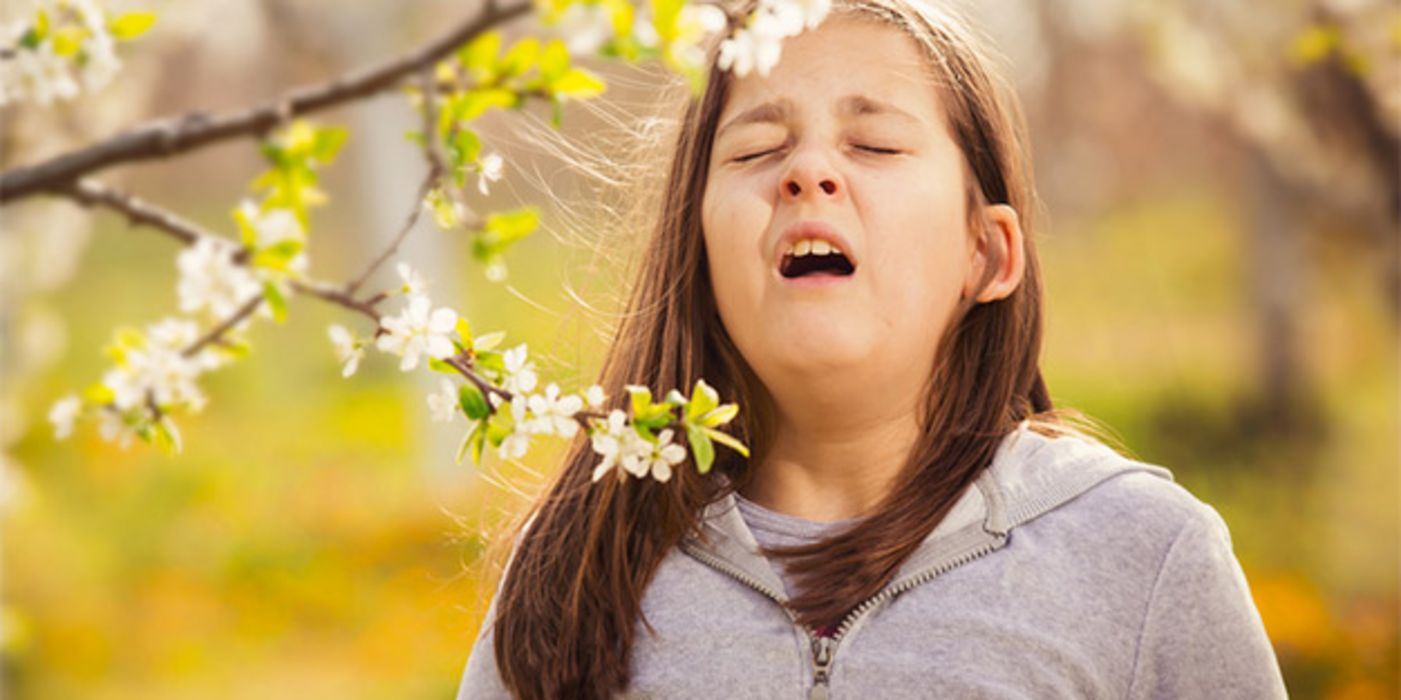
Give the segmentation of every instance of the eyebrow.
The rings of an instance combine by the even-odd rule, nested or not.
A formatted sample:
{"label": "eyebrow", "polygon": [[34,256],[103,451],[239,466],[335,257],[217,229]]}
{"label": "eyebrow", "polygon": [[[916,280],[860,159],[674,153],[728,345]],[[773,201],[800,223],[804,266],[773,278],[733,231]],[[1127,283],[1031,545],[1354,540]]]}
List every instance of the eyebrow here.
{"label": "eyebrow", "polygon": [[[849,118],[862,116],[887,114],[903,118],[918,123],[923,121],[892,104],[857,94],[847,96],[839,100],[834,110],[836,114]],[[785,97],[749,109],[729,121],[716,132],[716,138],[732,127],[754,123],[783,123],[791,117],[793,102]]]}

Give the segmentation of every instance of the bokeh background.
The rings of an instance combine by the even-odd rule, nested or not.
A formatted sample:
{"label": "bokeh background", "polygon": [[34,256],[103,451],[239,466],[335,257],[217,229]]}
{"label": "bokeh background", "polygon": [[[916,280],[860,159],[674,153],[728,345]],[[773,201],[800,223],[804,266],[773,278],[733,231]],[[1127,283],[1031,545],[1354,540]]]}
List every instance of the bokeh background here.
{"label": "bokeh background", "polygon": [[[1378,0],[991,0],[971,6],[1025,104],[1043,202],[1036,233],[1047,278],[1048,332],[1043,365],[1054,399],[1108,423],[1138,458],[1171,467],[1178,481],[1223,513],[1295,698],[1398,697],[1398,574],[1401,564],[1398,348],[1401,89],[1401,8]],[[91,424],[59,443],[44,416],[55,399],[100,378],[111,331],[175,313],[175,246],[165,237],[61,200],[30,199],[0,209],[0,696],[19,698],[439,698],[452,696],[490,593],[484,547],[553,469],[561,446],[546,442],[520,464],[453,462],[459,428],[431,422],[424,398],[436,379],[372,352],[356,376],[342,380],[324,329],[334,321],[369,333],[362,320],[315,300],[292,298],[288,322],[254,327],[252,356],[201,381],[212,401],[202,414],[180,417],[186,451],[173,459],[139,442],[126,451],[101,440]],[[506,179],[472,205],[481,212],[537,203],[546,228],[514,248],[506,281],[488,282],[465,242],[421,222],[402,252],[428,276],[435,300],[529,345],[548,379],[577,387],[595,372],[639,236],[614,217],[630,200],[599,175],[636,174],[660,158],[633,137],[675,115],[664,70],[585,60],[611,83],[600,102],[570,105],[557,138],[549,133],[547,108],[483,118],[484,141],[507,156]],[[114,85],[70,104],[0,109],[0,160],[6,168],[36,161],[158,116],[240,108],[415,47],[472,11],[472,3],[308,0],[106,2],[108,7],[158,11],[153,32],[123,49],[124,69]],[[393,93],[314,117],[352,131],[341,157],[323,176],[332,203],[312,214],[311,271],[322,280],[349,280],[387,242],[412,204],[425,164],[403,134],[417,123],[406,99]],[[178,158],[110,169],[99,177],[230,235],[229,213],[261,166],[254,143],[234,140]]]}

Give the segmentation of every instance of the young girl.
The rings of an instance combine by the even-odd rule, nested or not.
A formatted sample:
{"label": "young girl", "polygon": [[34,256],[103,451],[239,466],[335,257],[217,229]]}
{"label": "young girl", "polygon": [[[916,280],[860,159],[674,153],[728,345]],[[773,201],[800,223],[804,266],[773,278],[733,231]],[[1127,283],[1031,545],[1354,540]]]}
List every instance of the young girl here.
{"label": "young girl", "polygon": [[767,74],[712,69],[704,97],[687,105],[654,236],[600,381],[615,396],[629,383],[685,391],[702,377],[743,408],[736,429],[752,456],[723,452],[708,475],[680,468],[670,480],[590,478],[599,459],[580,440],[521,531],[464,673],[459,697],[977,698],[1284,697],[1281,673],[1219,513],[1173,482],[1168,469],[1131,460],[1069,426],[1052,404],[1038,367],[1042,328],[1041,283],[1031,231],[1034,196],[1017,105],[964,27],[925,0],[838,0],[824,23],[784,42],[780,60]]}

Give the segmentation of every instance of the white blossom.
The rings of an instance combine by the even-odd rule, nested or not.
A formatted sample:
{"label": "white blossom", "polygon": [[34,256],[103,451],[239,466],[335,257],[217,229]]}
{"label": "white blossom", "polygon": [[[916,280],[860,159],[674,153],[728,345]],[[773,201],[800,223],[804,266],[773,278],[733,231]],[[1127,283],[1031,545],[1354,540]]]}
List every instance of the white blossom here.
{"label": "white blossom", "polygon": [[600,408],[606,399],[606,395],[602,387],[596,384],[588,387],[584,395],[588,406],[595,409]]}
{"label": "white blossom", "polygon": [[399,368],[404,372],[414,369],[418,364],[421,354],[427,353],[430,357],[441,358],[452,356],[455,348],[448,335],[456,327],[457,313],[448,307],[433,309],[430,298],[422,295],[411,296],[399,316],[386,317],[381,322],[387,333],[379,336],[376,344],[378,349],[403,357]]}
{"label": "white blossom", "polygon": [[427,287],[426,279],[420,273],[405,262],[399,262],[396,266],[397,272],[402,281],[401,291],[406,295],[426,295]]}
{"label": "white blossom", "polygon": [[70,57],[56,55],[52,38],[47,38],[32,48],[21,45],[20,40],[30,26],[30,21],[18,20],[0,26],[0,45],[10,49],[10,55],[0,61],[0,106],[28,99],[45,106],[57,99],[65,100],[75,98],[83,88],[95,92],[110,82],[122,66],[114,50],[114,40],[107,27],[106,19],[98,6],[90,0],[67,0],[60,5],[47,0],[37,4],[51,17],[63,17],[75,12],[84,32],[77,53]]}
{"label": "white blossom", "polygon": [[189,319],[168,318],[147,327],[144,344],[139,347],[125,347],[121,361],[104,375],[102,383],[113,391],[115,408],[124,411],[143,405],[148,396],[159,406],[183,405],[196,412],[204,407],[207,399],[194,382],[200,374],[221,364],[223,360],[213,351],[207,349],[193,357],[185,357],[184,350],[199,339],[199,327]]}
{"label": "white blossom", "polygon": [[597,423],[590,439],[592,450],[603,457],[592,473],[592,480],[597,481],[610,470],[625,464],[632,465],[618,474],[634,473],[642,455],[650,451],[650,443],[640,436],[629,423],[627,413],[615,408],[601,425]]}
{"label": "white blossom", "polygon": [[730,37],[721,42],[716,66],[722,70],[731,70],[740,78],[753,70],[766,77],[779,60],[782,40],[795,35],[806,29],[817,28],[830,11],[831,0],[761,0],[746,26],[738,30]]}
{"label": "white blossom", "polygon": [[524,396],[516,395],[511,401],[511,409],[515,427],[512,433],[505,438],[498,447],[498,454],[503,459],[516,459],[525,455],[528,450],[530,438],[529,421],[527,415],[527,402]]}
{"label": "white blossom", "polygon": [[428,396],[427,401],[431,411],[432,419],[436,422],[450,422],[457,416],[459,405],[459,396],[457,386],[450,380],[443,378],[440,384],[439,390]]}
{"label": "white blossom", "polygon": [[533,390],[538,380],[534,362],[528,359],[527,345],[523,343],[515,347],[507,350],[503,354],[504,371],[501,382],[503,389],[510,393],[518,395],[527,393]]}
{"label": "white blossom", "polygon": [[135,434],[134,429],[127,422],[124,411],[108,409],[100,412],[99,423],[99,433],[106,442],[117,442],[122,449],[128,448]]}
{"label": "white blossom", "polygon": [[179,274],[177,289],[180,311],[187,313],[203,313],[208,317],[221,319],[230,317],[248,300],[262,293],[262,287],[256,276],[245,266],[236,264],[233,259],[239,248],[224,239],[207,237],[186,248],[176,257]]}
{"label": "white blossom", "polygon": [[482,157],[479,167],[479,174],[477,183],[479,191],[484,195],[489,194],[488,183],[499,181],[502,177],[504,166],[504,160],[500,154],[493,152]]}
{"label": "white blossom", "polygon": [[49,421],[54,425],[55,439],[63,439],[71,435],[75,421],[82,411],[82,400],[75,395],[69,395],[58,400],[52,407],[48,415]]}
{"label": "white blossom", "polygon": [[622,467],[638,477],[645,477],[650,472],[651,476],[661,482],[669,481],[672,473],[672,465],[678,464],[686,458],[687,453],[685,448],[671,442],[674,430],[667,429],[660,431],[654,444],[643,439],[644,450],[636,460],[623,460]]}
{"label": "white blossom", "polygon": [[339,362],[343,363],[342,376],[349,377],[354,374],[364,353],[363,345],[349,330],[338,324],[334,324],[328,327],[328,335],[332,343]]}
{"label": "white blossom", "polygon": [[305,241],[306,233],[294,211],[283,207],[275,207],[265,211],[254,201],[246,199],[240,203],[240,211],[255,233],[255,247],[263,248],[288,240]]}
{"label": "white blossom", "polygon": [[615,35],[610,8],[603,3],[573,2],[561,12],[554,26],[554,31],[565,43],[569,53],[576,56],[594,54]]}
{"label": "white blossom", "polygon": [[573,438],[579,427],[573,416],[583,408],[583,401],[578,395],[559,396],[560,391],[558,385],[552,382],[546,388],[544,393],[531,395],[528,399],[528,407],[533,416],[533,432],[556,435],[566,438]]}

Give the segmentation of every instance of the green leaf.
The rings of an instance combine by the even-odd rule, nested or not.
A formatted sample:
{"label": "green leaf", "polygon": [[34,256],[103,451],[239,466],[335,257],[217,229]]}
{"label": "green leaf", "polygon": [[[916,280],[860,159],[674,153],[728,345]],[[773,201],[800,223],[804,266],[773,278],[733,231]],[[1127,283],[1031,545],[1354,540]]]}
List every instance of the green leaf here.
{"label": "green leaf", "polygon": [[182,449],[182,442],[180,433],[177,427],[169,417],[163,415],[160,420],[154,423],[154,434],[155,444],[170,456],[178,455]]}
{"label": "green leaf", "polygon": [[311,157],[328,165],[336,156],[348,137],[347,129],[340,127],[324,127],[316,130],[313,143],[310,152]]}
{"label": "green leaf", "polygon": [[473,339],[470,323],[465,317],[459,316],[455,325],[455,329],[459,337],[467,346],[472,347]]}
{"label": "green leaf", "polygon": [[[474,423],[471,429],[464,436],[456,452],[455,461],[456,464],[461,464],[470,446],[474,443],[474,439],[477,435],[483,423],[479,421]],[[476,454],[474,454],[474,463],[476,460]]]}
{"label": "green leaf", "polygon": [[652,395],[649,387],[637,385],[627,385],[626,389],[630,396],[632,412],[634,416],[639,416],[644,415],[652,404]]}
{"label": "green leaf", "polygon": [[706,427],[714,427],[728,423],[738,414],[739,408],[737,404],[724,404],[702,415],[694,422]]}
{"label": "green leaf", "polygon": [[489,31],[480,34],[459,49],[456,55],[462,66],[468,70],[479,83],[490,81],[495,72],[496,57],[499,55],[502,44],[502,34],[497,31]]}
{"label": "green leaf", "polygon": [[491,350],[499,345],[504,339],[506,334],[502,331],[496,331],[482,336],[473,341],[473,350],[480,353]]}
{"label": "green leaf", "polygon": [[737,439],[724,432],[710,428],[702,428],[706,435],[713,440],[722,444],[737,452],[746,458],[749,457],[750,453],[747,447]]}
{"label": "green leaf", "polygon": [[442,373],[449,374],[458,374],[457,370],[448,363],[437,358],[429,357],[428,360],[428,365],[431,370]]}
{"label": "green leaf", "polygon": [[524,74],[536,66],[541,50],[539,39],[533,36],[527,36],[518,40],[506,53],[501,59],[498,65],[502,77],[512,77]]}
{"label": "green leaf", "polygon": [[653,25],[662,46],[669,44],[678,37],[679,30],[678,25],[681,9],[685,4],[685,0],[653,0]]}
{"label": "green leaf", "polygon": [[286,305],[286,300],[276,285],[269,281],[265,281],[263,285],[263,293],[273,313],[274,320],[278,323],[283,323],[286,319],[287,310]]}
{"label": "green leaf", "polygon": [[486,436],[494,447],[499,447],[506,437],[512,434],[514,427],[514,420],[508,411],[493,412],[488,420]]}
{"label": "green leaf", "polygon": [[54,54],[65,58],[74,56],[79,52],[82,42],[87,34],[86,29],[76,26],[65,26],[54,32],[52,41]]}
{"label": "green leaf", "polygon": [[530,235],[539,226],[539,215],[533,207],[527,207],[514,211],[489,214],[484,225],[487,233],[495,236],[496,241],[503,245],[507,245]]}
{"label": "green leaf", "polygon": [[569,55],[565,43],[559,39],[552,39],[545,47],[539,59],[540,78],[548,85],[563,76],[569,68]]}
{"label": "green leaf", "polygon": [[133,39],[143,34],[153,26],[157,18],[155,12],[128,12],[111,19],[108,23],[108,29],[115,38],[125,40]]}
{"label": "green leaf", "polygon": [[479,464],[481,460],[481,455],[485,445],[486,439],[486,431],[484,429],[478,431],[475,439],[472,445],[472,454],[473,462]]}
{"label": "green leaf", "polygon": [[115,393],[110,387],[105,384],[99,383],[93,383],[84,389],[83,394],[83,400],[88,403],[96,405],[105,405],[115,400]]}
{"label": "green leaf", "polygon": [[570,69],[558,78],[549,83],[549,88],[555,95],[575,99],[587,99],[603,94],[607,88],[603,79],[584,69],[575,67]]}
{"label": "green leaf", "polygon": [[35,28],[29,28],[20,38],[18,44],[21,48],[32,50],[37,48],[43,41],[44,34]]}
{"label": "green leaf", "polygon": [[713,443],[709,436],[705,434],[704,429],[687,423],[686,429],[688,443],[699,474],[706,474],[710,469],[714,460],[714,448]]}
{"label": "green leaf", "polygon": [[512,90],[501,88],[490,87],[470,90],[463,94],[459,105],[454,112],[455,121],[472,121],[480,116],[492,107],[505,108],[515,107],[520,101],[519,96]]}
{"label": "green leaf", "polygon": [[289,273],[289,264],[305,247],[304,242],[294,239],[286,239],[258,250],[252,258],[251,263],[254,267],[266,268]]}
{"label": "green leaf", "polygon": [[34,26],[26,34],[26,39],[31,32],[33,35],[33,39],[35,43],[27,48],[35,48],[39,42],[46,36],[49,30],[50,23],[48,13],[42,8],[37,11]]}
{"label": "green leaf", "polygon": [[492,412],[481,390],[470,381],[459,386],[459,402],[465,414],[471,419],[476,420],[487,416]]}
{"label": "green leaf", "polygon": [[686,414],[688,420],[692,421],[717,407],[719,402],[719,396],[715,389],[706,383],[703,378],[696,380]]}
{"label": "green leaf", "polygon": [[480,351],[479,349],[475,358],[475,364],[482,369],[498,374],[505,370],[504,359],[503,355],[498,352]]}

